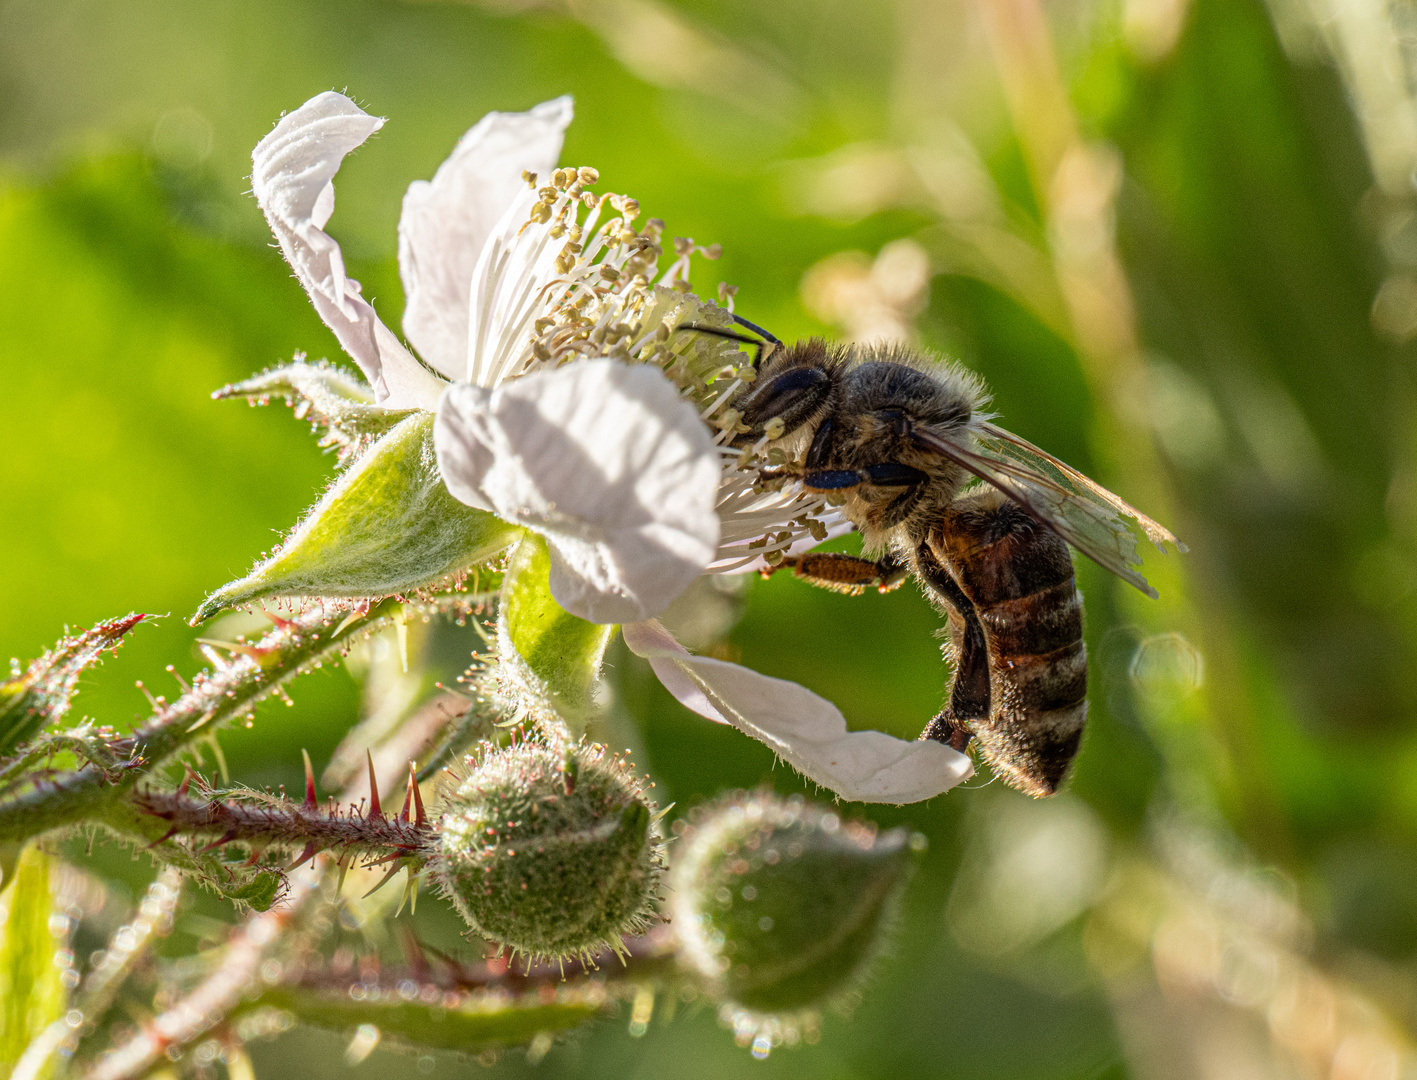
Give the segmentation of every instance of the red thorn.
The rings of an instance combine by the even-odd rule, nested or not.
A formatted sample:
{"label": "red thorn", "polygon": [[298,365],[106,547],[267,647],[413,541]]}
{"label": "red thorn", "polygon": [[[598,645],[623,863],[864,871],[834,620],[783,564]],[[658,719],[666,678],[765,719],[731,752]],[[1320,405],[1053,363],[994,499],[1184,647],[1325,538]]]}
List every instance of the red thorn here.
{"label": "red thorn", "polygon": [[317,800],[315,782],[311,760],[307,751],[302,748],[302,754],[305,772],[305,796],[304,807],[309,810],[317,810]]}
{"label": "red thorn", "polygon": [[427,820],[422,801],[420,789],[414,777],[414,767],[411,761],[410,766],[411,784],[416,816],[415,821],[417,826],[422,827],[426,825]]}
{"label": "red thorn", "polygon": [[237,837],[237,830],[232,829],[218,839],[197,850],[194,854],[201,854],[213,849],[221,846]]}
{"label": "red thorn", "polygon": [[408,823],[410,819],[410,813],[413,793],[416,787],[412,764],[410,762],[410,773],[404,801],[398,820],[403,823]]}
{"label": "red thorn", "polygon": [[291,872],[306,862],[313,858],[317,851],[314,841],[310,841],[306,845],[301,854],[286,870]]}
{"label": "red thorn", "polygon": [[158,839],[148,846],[148,849],[154,848],[169,839],[178,832],[179,826],[174,825]]}
{"label": "red thorn", "polygon": [[370,804],[368,818],[383,818],[375,772],[370,752],[366,749],[366,757],[370,790]]}
{"label": "red thorn", "polygon": [[398,872],[402,867],[396,864],[392,866],[384,878],[383,878],[360,899],[366,898],[376,892],[389,882]]}
{"label": "red thorn", "polygon": [[268,619],[278,628],[282,630],[288,630],[297,625],[292,621],[284,618],[276,614],[267,608],[263,602],[261,613]]}
{"label": "red thorn", "polygon": [[189,789],[193,774],[190,764],[184,763],[184,778],[177,790],[178,796],[185,796]]}
{"label": "red thorn", "polygon": [[362,868],[367,868],[380,865],[401,859],[409,855],[414,850],[411,848],[400,847],[391,854],[362,864]]}

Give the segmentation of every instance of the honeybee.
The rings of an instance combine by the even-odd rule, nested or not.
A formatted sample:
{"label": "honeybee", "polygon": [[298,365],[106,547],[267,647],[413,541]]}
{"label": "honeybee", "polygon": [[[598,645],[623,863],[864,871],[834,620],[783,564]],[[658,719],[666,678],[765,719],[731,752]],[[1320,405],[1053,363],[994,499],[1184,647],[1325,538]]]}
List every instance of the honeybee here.
{"label": "honeybee", "polygon": [[863,536],[862,556],[811,553],[785,558],[779,567],[814,585],[856,595],[872,585],[884,592],[912,575],[949,624],[945,653],[953,670],[944,706],[920,735],[964,751],[972,742],[980,756],[1010,785],[1036,798],[1055,794],[1076,755],[1087,713],[1087,661],[1082,632],[1082,598],[1076,587],[1069,545],[1153,598],[1157,594],[1137,571],[1136,538],[1121,519],[1131,517],[1158,547],[1167,542],[1186,550],[1167,529],[1046,452],[990,422],[985,387],[975,375],[920,350],[892,344],[850,345],[809,338],[789,346],[737,315],[734,320],[762,340],[718,327],[684,327],[754,345],[758,377],[732,401],[748,430],[734,438],[734,446],[752,446],[769,433],[794,466],[764,470],[764,478],[789,477],[830,498]]}

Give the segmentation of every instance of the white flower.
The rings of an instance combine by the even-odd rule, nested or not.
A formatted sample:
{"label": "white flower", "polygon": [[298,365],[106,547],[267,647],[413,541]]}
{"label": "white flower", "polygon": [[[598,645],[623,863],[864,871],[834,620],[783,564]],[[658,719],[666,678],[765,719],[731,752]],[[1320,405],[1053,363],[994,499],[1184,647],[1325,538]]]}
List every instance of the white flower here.
{"label": "white flower", "polygon": [[632,198],[591,195],[595,170],[554,169],[573,107],[564,96],[519,114],[491,113],[469,131],[430,181],[415,181],[404,198],[398,257],[408,299],[403,326],[421,361],[383,323],[345,272],[339,245],[323,230],[334,210],[333,178],[345,156],[383,125],[341,94],[327,91],[283,118],[253,152],[253,190],[288,260],[321,316],[364,373],[382,407],[435,411],[434,441],[442,477],[455,498],[544,535],[552,555],[550,590],[565,610],[596,623],[624,623],[626,640],[691,709],[762,739],[804,774],[849,798],[900,803],[930,797],[969,775],[968,759],[937,743],[901,741],[878,732],[847,733],[839,710],[799,686],[684,652],[653,619],[701,573],[755,570],[782,552],[804,550],[845,525],[820,497],[797,489],[765,490],[759,470],[768,460],[767,438],[745,451],[727,445],[742,428],[729,403],[757,374],[736,346],[717,337],[675,330],[687,323],[730,326],[730,314],[687,293],[689,257],[715,253],[676,239],[672,264],[660,271],[662,223],[634,227],[640,208]]}
{"label": "white flower", "polygon": [[970,757],[932,740],[905,741],[877,731],[848,732],[843,715],[834,705],[797,684],[767,676],[732,663],[688,653],[655,619],[622,627],[623,638],[632,652],[649,660],[662,684],[686,707],[710,719],[729,724],[764,743],[807,778],[851,801],[905,803],[931,798],[967,779],[973,771]]}
{"label": "white flower", "polygon": [[605,361],[579,362],[529,375],[531,324],[550,309],[546,287],[555,278],[562,245],[544,231],[522,230],[538,197],[521,178],[524,171],[546,174],[554,167],[573,109],[564,97],[519,114],[490,114],[469,131],[430,182],[416,181],[406,194],[399,232],[400,266],[408,298],[403,328],[431,371],[386,327],[346,273],[339,246],[324,230],[334,208],[333,177],[344,157],[383,124],[342,95],[327,91],[283,118],[253,153],[253,190],[289,261],[321,316],[369,380],[381,406],[436,410],[435,439],[441,470],[454,496],[547,536],[553,556],[552,589],[559,603],[584,618],[606,623],[647,617],[665,608],[713,559],[721,533],[716,505],[720,458],[695,410],[660,371]]}

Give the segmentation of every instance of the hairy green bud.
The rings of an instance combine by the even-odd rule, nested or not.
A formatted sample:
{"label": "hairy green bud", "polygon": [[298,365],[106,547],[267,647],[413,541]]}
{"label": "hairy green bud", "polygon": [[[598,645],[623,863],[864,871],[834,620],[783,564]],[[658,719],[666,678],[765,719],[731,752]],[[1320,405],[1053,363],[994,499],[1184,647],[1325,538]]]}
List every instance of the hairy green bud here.
{"label": "hairy green bud", "polygon": [[429,874],[476,932],[516,952],[545,958],[588,957],[605,947],[621,950],[623,936],[644,932],[654,909],[662,866],[652,803],[626,758],[610,755],[603,746],[583,743],[556,749],[538,740],[529,740],[488,754],[447,799],[439,822],[439,834]]}
{"label": "hairy green bud", "polygon": [[752,1045],[755,1056],[764,1056],[775,1042],[793,1039],[815,1009],[843,997],[881,950],[895,904],[912,867],[912,834],[898,827],[878,834],[872,823],[844,822],[832,811],[795,796],[784,800],[770,793],[738,794],[700,811],[684,835],[672,875],[673,921],[681,960],[703,979],[711,995],[722,1001],[721,1017],[733,1025],[741,1042]]}

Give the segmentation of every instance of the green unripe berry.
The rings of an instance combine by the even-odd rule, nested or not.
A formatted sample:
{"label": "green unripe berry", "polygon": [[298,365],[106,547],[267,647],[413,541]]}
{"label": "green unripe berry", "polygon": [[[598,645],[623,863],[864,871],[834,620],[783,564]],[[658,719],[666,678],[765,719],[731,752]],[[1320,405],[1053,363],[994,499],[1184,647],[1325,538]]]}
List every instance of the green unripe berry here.
{"label": "green unripe berry", "polygon": [[622,936],[644,932],[654,909],[662,866],[652,804],[626,759],[609,755],[603,746],[586,744],[554,749],[539,741],[528,741],[487,754],[447,799],[440,819],[437,850],[429,865],[432,877],[475,931],[509,949],[535,957],[555,958],[592,955],[607,946],[619,950]]}
{"label": "green unripe berry", "polygon": [[785,1029],[782,1014],[802,1013],[837,999],[852,988],[879,950],[896,901],[910,871],[915,844],[905,828],[876,833],[873,825],[841,821],[834,812],[796,797],[785,799],[767,793],[735,797],[711,807],[684,835],[673,873],[673,924],[681,958],[703,978],[710,993],[726,1004],[725,1018],[746,1031],[756,1054],[765,1053]]}

